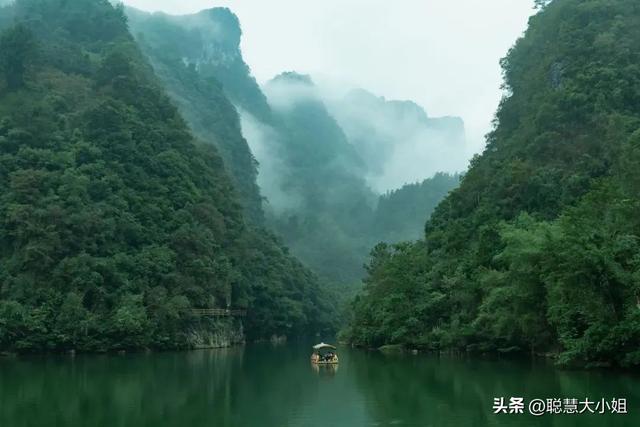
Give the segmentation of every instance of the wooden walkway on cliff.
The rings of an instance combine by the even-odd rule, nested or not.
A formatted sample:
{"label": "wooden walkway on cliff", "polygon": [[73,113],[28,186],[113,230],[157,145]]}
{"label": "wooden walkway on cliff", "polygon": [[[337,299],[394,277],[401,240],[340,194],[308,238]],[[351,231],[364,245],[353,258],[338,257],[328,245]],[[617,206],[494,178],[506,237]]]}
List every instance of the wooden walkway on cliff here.
{"label": "wooden walkway on cliff", "polygon": [[192,309],[191,311],[193,315],[203,317],[207,316],[214,317],[233,316],[238,317],[242,317],[246,316],[246,311],[247,310],[214,308],[208,309]]}

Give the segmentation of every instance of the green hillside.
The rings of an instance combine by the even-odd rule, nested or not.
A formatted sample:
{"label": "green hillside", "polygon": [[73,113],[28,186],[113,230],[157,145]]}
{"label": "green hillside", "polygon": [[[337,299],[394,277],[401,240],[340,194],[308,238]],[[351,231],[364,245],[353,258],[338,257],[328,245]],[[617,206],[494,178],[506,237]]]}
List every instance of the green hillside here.
{"label": "green hillside", "polygon": [[[263,224],[262,196],[256,182],[257,176],[257,163],[241,133],[239,115],[228,98],[230,91],[224,91],[221,79],[236,72],[220,73],[221,63],[205,56],[207,52],[217,52],[220,57],[240,57],[240,30],[235,17],[226,9],[214,9],[194,15],[175,17],[159,13],[151,14],[128,8],[129,25],[144,54],[152,64],[156,74],[195,134],[200,140],[214,144],[218,149],[233,180],[246,214],[256,224]],[[245,64],[241,61],[240,72],[249,75]],[[218,31],[212,31],[219,25],[223,28]],[[211,69],[210,63],[215,63],[217,68]],[[229,25],[223,25],[228,19]]]}
{"label": "green hillside", "polygon": [[371,346],[393,343],[434,350],[558,353],[560,363],[582,366],[640,365],[640,250],[639,193],[640,129],[640,27],[640,3],[630,0],[554,0],[531,19],[528,30],[502,62],[507,93],[498,110],[495,130],[489,135],[484,153],[474,159],[459,188],[441,203],[426,226],[426,237],[418,243],[376,247],[368,269],[365,292],[354,305],[355,317],[345,334],[355,343]]}
{"label": "green hillside", "polygon": [[459,185],[460,175],[451,175],[438,172],[436,175],[421,182],[412,184],[407,184],[399,189],[388,192],[380,196],[375,210],[371,232],[376,241],[393,242],[398,242],[410,240],[416,240],[422,237],[424,230],[424,221],[430,217],[436,207],[448,194]]}
{"label": "green hillside", "polygon": [[[261,224],[264,209],[265,225],[275,231],[296,256],[333,286],[358,283],[364,274],[362,266],[370,249],[381,239],[408,235],[419,237],[416,233],[440,199],[431,198],[427,206],[417,202],[411,209],[410,232],[398,232],[395,224],[407,215],[391,208],[383,199],[384,221],[375,220],[379,195],[370,188],[367,179],[379,166],[367,148],[383,153],[404,141],[420,145],[427,158],[457,158],[436,155],[450,143],[452,152],[463,149],[464,128],[461,120],[429,118],[419,106],[410,102],[386,101],[362,90],[363,96],[348,96],[337,105],[326,105],[322,92],[309,77],[292,72],[280,74],[261,89],[244,61],[240,47],[241,28],[237,17],[227,8],[215,8],[188,15],[174,16],[161,13],[147,13],[127,8],[131,29],[167,90],[198,137],[217,146],[240,193],[240,199],[251,219]],[[428,173],[417,160],[414,165],[421,179]],[[387,124],[397,130],[376,127],[368,129],[368,123]],[[431,180],[423,186],[426,193],[439,190],[429,188]],[[219,102],[221,97],[229,99],[231,103]],[[239,136],[238,127],[242,128],[244,139]],[[405,146],[405,155],[412,150]],[[386,223],[394,229],[385,230]],[[391,213],[400,215],[391,219]]]}
{"label": "green hillside", "polygon": [[[192,316],[190,308],[228,307],[248,309],[244,332],[251,338],[310,333],[331,328],[327,318],[331,308],[313,275],[294,259],[270,234],[246,225],[234,180],[229,178],[215,146],[196,139],[162,88],[129,32],[124,10],[104,0],[18,0],[15,5],[0,11],[3,30],[0,39],[0,337],[0,349],[25,352],[70,350],[91,351],[136,348],[176,348],[190,346],[189,336],[196,330],[215,330],[216,324]],[[210,99],[212,121],[226,124],[215,128],[215,138],[242,141],[235,116],[229,117],[229,102],[219,95]],[[192,84],[206,84],[193,77]]]}
{"label": "green hillside", "polygon": [[272,203],[268,208],[270,222],[299,257],[334,283],[354,283],[362,277],[362,262],[372,244],[369,233],[376,196],[368,187],[362,175],[365,165],[335,120],[329,113],[316,92],[316,87],[309,76],[290,72],[281,74],[267,84],[265,90],[275,116],[281,124],[279,128],[284,137],[272,141],[280,155],[278,159],[283,166],[278,172],[278,191],[286,194],[288,203]]}

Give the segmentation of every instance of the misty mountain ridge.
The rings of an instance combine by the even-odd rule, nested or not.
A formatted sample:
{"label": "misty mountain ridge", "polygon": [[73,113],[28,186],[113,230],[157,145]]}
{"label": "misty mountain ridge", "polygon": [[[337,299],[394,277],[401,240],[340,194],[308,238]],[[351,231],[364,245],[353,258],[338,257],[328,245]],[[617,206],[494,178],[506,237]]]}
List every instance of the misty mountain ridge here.
{"label": "misty mountain ridge", "polygon": [[[290,254],[271,233],[249,222],[241,204],[241,177],[256,186],[251,154],[241,134],[237,113],[215,80],[206,79],[182,62],[180,48],[159,36],[163,30],[182,31],[164,20],[154,23],[156,39],[165,49],[134,41],[122,5],[114,6],[106,0],[19,0],[0,16],[11,15],[16,19],[0,22],[0,189],[0,349],[18,352],[83,351],[94,352],[137,349],[181,349],[211,345],[213,335],[237,336],[230,328],[252,339],[308,333],[316,328],[331,331],[333,303],[313,273]],[[191,310],[222,308],[246,309],[247,317],[226,321],[201,318]]]}
{"label": "misty mountain ridge", "polygon": [[[400,188],[405,184],[420,182],[438,172],[456,173],[466,169],[464,121],[458,117],[429,117],[423,108],[413,101],[388,100],[363,89],[353,89],[341,96],[329,93],[324,87],[315,85],[311,76],[290,72],[281,73],[260,88],[243,59],[240,44],[242,33],[239,19],[227,8],[215,8],[203,10],[195,14],[175,16],[162,13],[149,13],[130,8],[126,8],[133,34],[144,33],[144,41],[160,51],[178,48],[185,66],[192,67],[205,78],[214,78],[220,82],[225,93],[242,115],[251,114],[270,127],[279,127],[271,116],[273,108],[282,109],[290,99],[295,99],[297,103],[306,95],[323,101],[330,114],[337,122],[367,169],[366,180],[369,186],[378,193]],[[289,98],[278,95],[278,89],[283,87],[285,82]],[[270,95],[268,103],[265,94]]]}
{"label": "misty mountain ridge", "polygon": [[557,355],[556,361],[564,366],[595,368],[640,366],[640,167],[640,3],[636,0],[556,0],[539,3],[539,12],[530,19],[527,30],[501,62],[506,97],[500,102],[484,153],[474,158],[459,187],[440,203],[425,226],[425,237],[417,242],[393,246],[379,245],[372,256],[363,292],[353,306],[354,319],[344,333],[345,340],[370,348],[391,344],[437,352]]}
{"label": "misty mountain ridge", "polygon": [[[460,119],[436,119],[428,117],[423,108],[410,101],[388,101],[363,90],[340,94],[340,101],[324,86],[316,84],[311,76],[294,72],[283,72],[260,87],[244,61],[240,47],[241,30],[238,18],[227,8],[216,8],[185,16],[172,16],[161,13],[152,14],[128,8],[130,27],[168,90],[199,137],[217,146],[240,191],[246,210],[259,218],[264,210],[267,226],[275,230],[297,256],[328,280],[341,283],[359,281],[363,274],[362,265],[370,249],[384,236],[420,237],[421,226],[438,200],[425,196],[433,206],[416,201],[418,208],[410,210],[414,217],[407,231],[376,230],[376,224],[397,224],[390,216],[399,212],[385,206],[384,221],[375,220],[379,196],[388,190],[397,189],[399,193],[416,194],[416,189],[401,188],[405,184],[420,183],[440,170],[430,166],[442,156],[437,153],[439,143],[447,148],[446,156],[464,147],[464,125]],[[226,121],[214,125],[209,118],[213,110],[222,111]],[[234,105],[235,114],[224,105],[220,92]],[[447,191],[457,185],[457,179],[453,178],[442,187]],[[457,172],[463,168],[453,164],[443,171]],[[238,125],[242,133],[243,139],[232,138]],[[428,181],[421,189],[429,193],[432,182]],[[412,146],[419,146],[421,155],[416,157]],[[399,174],[391,181],[389,174]],[[407,201],[407,197],[392,198]]]}
{"label": "misty mountain ridge", "polygon": [[263,221],[262,204],[263,200],[256,182],[257,164],[246,141],[241,134],[239,116],[222,85],[203,64],[220,67],[227,66],[239,57],[239,27],[236,18],[226,9],[214,9],[194,15],[176,17],[160,13],[151,14],[131,8],[127,9],[129,25],[141,48],[168,92],[199,139],[211,143],[217,147],[234,182],[247,217],[258,225]]}
{"label": "misty mountain ridge", "polygon": [[240,47],[242,32],[239,20],[231,10],[221,7],[206,9],[194,14],[176,16],[159,12],[151,13],[128,7],[127,12],[134,34],[142,33],[148,43],[160,50],[168,44],[179,47],[182,60],[186,66],[194,67],[203,77],[213,79],[222,84],[225,93],[235,106],[242,108],[264,121],[270,121],[269,108],[258,84],[243,59]]}
{"label": "misty mountain ridge", "polygon": [[429,116],[424,108],[415,102],[410,100],[392,100],[382,96],[378,96],[362,88],[357,88],[349,91],[344,98],[345,102],[354,105],[389,116],[401,123],[404,121],[416,122],[420,122],[427,126],[435,128],[448,128],[457,133],[460,138],[464,138],[464,123],[461,118],[448,116],[433,118]]}
{"label": "misty mountain ridge", "polygon": [[[319,89],[312,80],[311,76],[292,72],[284,72],[275,77],[264,85],[263,89],[269,103],[274,111],[283,119],[296,117],[316,132],[300,139],[300,134],[292,141],[293,145],[289,147],[289,153],[302,145],[307,145],[317,155],[312,158],[301,157],[292,159],[303,164],[312,161],[340,163],[332,165],[338,168],[343,168],[345,173],[356,176],[360,175],[365,167],[365,163],[349,140],[340,125],[330,113],[326,106]],[[306,131],[299,128],[299,132]],[[327,167],[326,163],[321,167]],[[311,167],[320,165],[308,165]]]}
{"label": "misty mountain ridge", "polygon": [[405,184],[418,182],[439,172],[457,173],[466,169],[466,141],[464,123],[460,117],[431,118],[423,108],[413,101],[388,100],[363,89],[353,89],[343,96],[327,100],[328,108],[345,132],[348,138],[367,165],[368,171],[366,177],[368,184],[379,193],[399,188]]}

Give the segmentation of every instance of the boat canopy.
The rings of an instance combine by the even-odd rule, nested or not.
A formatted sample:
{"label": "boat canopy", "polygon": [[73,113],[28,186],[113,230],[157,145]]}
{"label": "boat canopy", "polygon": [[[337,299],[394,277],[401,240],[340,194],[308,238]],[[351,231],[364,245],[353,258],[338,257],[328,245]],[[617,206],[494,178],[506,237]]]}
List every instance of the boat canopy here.
{"label": "boat canopy", "polygon": [[314,351],[315,350],[326,349],[336,349],[336,347],[332,345],[324,343],[320,343],[313,346]]}

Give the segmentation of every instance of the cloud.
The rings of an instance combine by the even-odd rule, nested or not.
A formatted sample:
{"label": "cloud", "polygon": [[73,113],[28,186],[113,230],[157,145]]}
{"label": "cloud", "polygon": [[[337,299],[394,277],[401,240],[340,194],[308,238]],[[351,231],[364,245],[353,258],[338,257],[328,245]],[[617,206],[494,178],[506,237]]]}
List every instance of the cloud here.
{"label": "cloud", "polygon": [[240,117],[242,134],[247,141],[254,156],[259,163],[258,174],[258,185],[260,186],[262,195],[266,198],[267,202],[266,208],[277,214],[288,211],[295,210],[301,206],[302,200],[298,195],[283,190],[287,176],[285,172],[287,168],[278,151],[281,136],[277,131],[268,125],[261,122],[248,112],[238,108]]}
{"label": "cloud", "polygon": [[228,6],[239,16],[244,32],[242,44],[244,56],[259,81],[263,83],[284,70],[294,70],[312,75],[315,79],[325,75],[336,81],[344,81],[355,87],[362,87],[391,99],[411,99],[424,106],[431,116],[460,116],[464,119],[470,144],[466,154],[467,159],[484,147],[484,136],[491,128],[491,122],[502,94],[499,61],[522,33],[533,10],[533,0],[400,0],[392,3],[387,0],[273,0],[267,1],[245,0],[126,0],[128,4],[148,10],[162,10],[172,13],[189,13],[215,6]]}
{"label": "cloud", "polygon": [[379,193],[399,188],[405,184],[418,182],[439,172],[447,172],[452,173],[464,171],[467,167],[465,130],[463,121],[456,117],[435,118],[429,117],[422,107],[413,102],[388,100],[361,89],[357,89],[337,97],[333,95],[336,91],[330,90],[326,101],[331,111],[368,167],[366,177],[369,186]]}
{"label": "cloud", "polygon": [[286,112],[296,107],[301,103],[318,100],[319,96],[318,88],[313,82],[310,76],[304,75],[300,75],[294,72],[286,72],[279,75],[261,88],[268,99],[270,106],[277,111]]}

